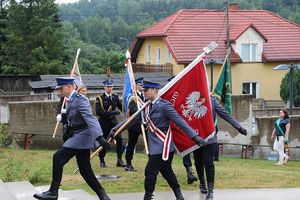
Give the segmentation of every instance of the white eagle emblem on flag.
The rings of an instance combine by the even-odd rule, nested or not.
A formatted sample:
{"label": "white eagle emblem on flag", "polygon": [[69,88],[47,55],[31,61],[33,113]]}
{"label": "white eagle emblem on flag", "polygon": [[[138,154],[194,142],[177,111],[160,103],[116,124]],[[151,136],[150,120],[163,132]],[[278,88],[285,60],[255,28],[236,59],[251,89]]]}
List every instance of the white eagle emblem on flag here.
{"label": "white eagle emblem on flag", "polygon": [[183,110],[182,109],[182,114],[183,116],[188,118],[189,121],[191,121],[193,117],[197,119],[202,118],[206,113],[208,108],[204,105],[203,105],[206,100],[205,98],[201,98],[200,93],[201,92],[195,91],[191,93],[190,93],[186,99],[185,105],[182,104],[181,107]]}

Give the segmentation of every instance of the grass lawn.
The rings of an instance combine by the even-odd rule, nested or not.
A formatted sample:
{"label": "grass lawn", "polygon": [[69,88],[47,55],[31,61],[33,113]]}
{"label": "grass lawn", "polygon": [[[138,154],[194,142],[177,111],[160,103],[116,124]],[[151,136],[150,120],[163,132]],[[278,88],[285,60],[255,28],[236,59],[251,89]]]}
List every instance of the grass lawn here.
{"label": "grass lawn", "polygon": [[[221,158],[221,161],[215,163],[216,171],[216,188],[265,188],[300,187],[300,161],[291,161],[283,166],[274,166],[275,162],[260,160],[250,160],[231,158]],[[0,177],[4,182],[13,181],[28,180],[36,186],[51,184],[52,157],[54,151],[48,150],[20,150],[0,148]],[[139,171],[135,172],[125,172],[123,168],[118,168],[115,166],[116,162],[116,153],[108,153],[106,160],[108,168],[104,169],[99,167],[99,161],[98,157],[93,159],[92,164],[94,171],[96,175],[106,174],[122,176],[116,180],[105,180],[101,181],[108,193],[135,192],[144,192],[143,186],[144,178],[143,171],[147,160],[147,156],[143,154],[137,154],[134,156],[133,165]],[[68,190],[81,188],[89,192],[93,192],[78,173],[76,176],[73,172],[77,165],[74,158],[69,163],[65,165],[62,184],[62,189]],[[185,168],[183,167],[182,160],[179,156],[175,156],[173,163],[173,168],[183,190],[198,190],[198,184],[187,185]],[[156,191],[170,190],[167,182],[159,175],[156,186]]]}

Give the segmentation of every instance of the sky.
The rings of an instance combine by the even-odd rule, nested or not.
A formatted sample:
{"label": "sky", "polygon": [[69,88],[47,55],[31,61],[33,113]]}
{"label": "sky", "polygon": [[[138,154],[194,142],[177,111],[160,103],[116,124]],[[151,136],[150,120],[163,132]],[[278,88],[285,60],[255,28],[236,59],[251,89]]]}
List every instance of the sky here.
{"label": "sky", "polygon": [[55,0],[59,3],[73,3],[78,1],[80,0]]}

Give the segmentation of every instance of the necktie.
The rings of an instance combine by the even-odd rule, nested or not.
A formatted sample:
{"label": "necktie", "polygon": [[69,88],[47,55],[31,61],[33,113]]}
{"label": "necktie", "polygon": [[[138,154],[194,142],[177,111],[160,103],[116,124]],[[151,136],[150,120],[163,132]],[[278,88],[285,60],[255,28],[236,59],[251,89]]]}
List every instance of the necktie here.
{"label": "necktie", "polygon": [[151,112],[153,105],[153,103],[150,103],[150,112]]}
{"label": "necktie", "polygon": [[145,101],[143,93],[141,93],[141,97],[142,101]]}

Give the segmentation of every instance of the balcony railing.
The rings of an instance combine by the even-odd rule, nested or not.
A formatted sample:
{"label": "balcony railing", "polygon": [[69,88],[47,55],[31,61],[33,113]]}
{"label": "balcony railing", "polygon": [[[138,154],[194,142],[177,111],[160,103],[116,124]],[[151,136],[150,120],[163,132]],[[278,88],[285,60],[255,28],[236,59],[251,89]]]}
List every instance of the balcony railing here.
{"label": "balcony railing", "polygon": [[173,75],[173,65],[171,64],[160,65],[144,64],[137,64],[133,63],[133,71],[136,72],[165,72],[171,74],[169,75]]}

